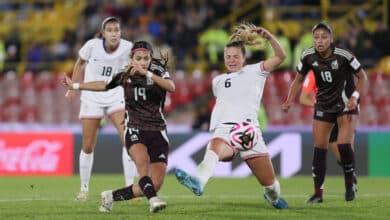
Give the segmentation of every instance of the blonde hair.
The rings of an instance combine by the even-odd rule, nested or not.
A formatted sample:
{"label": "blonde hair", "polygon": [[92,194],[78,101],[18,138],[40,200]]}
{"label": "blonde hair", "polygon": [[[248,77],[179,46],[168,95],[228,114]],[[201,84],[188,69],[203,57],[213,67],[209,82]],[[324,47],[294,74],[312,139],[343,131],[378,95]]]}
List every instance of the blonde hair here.
{"label": "blonde hair", "polygon": [[246,22],[243,22],[233,28],[233,33],[230,35],[229,42],[242,42],[247,45],[258,45],[262,43],[259,39],[259,35],[255,32],[253,31],[256,27],[254,24]]}

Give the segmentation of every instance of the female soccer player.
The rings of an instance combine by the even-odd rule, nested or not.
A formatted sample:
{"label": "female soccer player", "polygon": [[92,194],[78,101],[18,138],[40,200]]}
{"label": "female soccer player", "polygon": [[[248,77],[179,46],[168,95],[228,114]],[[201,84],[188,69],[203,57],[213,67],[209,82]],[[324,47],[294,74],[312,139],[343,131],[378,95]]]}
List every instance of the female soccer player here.
{"label": "female soccer player", "polygon": [[[306,202],[309,203],[318,203],[323,202],[323,187],[326,170],[326,158],[329,141],[329,136],[334,125],[337,121],[339,132],[338,130],[337,143],[341,162],[344,170],[345,188],[345,200],[350,201],[355,199],[355,162],[354,153],[352,147],[352,141],[356,124],[359,109],[358,105],[359,95],[363,88],[366,78],[366,73],[362,68],[358,60],[349,52],[333,45],[333,33],[331,28],[327,23],[321,22],[313,27],[312,31],[314,47],[309,48],[303,52],[301,59],[297,67],[298,73],[290,87],[287,99],[282,105],[283,111],[288,111],[294,98],[299,90],[306,74],[312,69],[315,75],[315,79],[318,89],[314,111],[313,129],[314,143],[314,153],[312,166],[315,192]],[[353,76],[357,77],[357,86],[353,81]]]}
{"label": "female soccer player", "polygon": [[[76,196],[76,200],[81,201],[86,201],[88,197],[89,184],[90,180],[93,163],[93,152],[95,147],[98,129],[102,118],[106,113],[115,126],[123,144],[123,132],[124,106],[123,89],[118,87],[112,90],[104,92],[83,91],[81,94],[81,104],[79,116],[82,122],[82,148],[79,159],[79,168],[81,183],[81,187],[80,191]],[[126,65],[128,65],[129,59],[129,54],[132,47],[132,43],[121,38],[121,32],[120,23],[118,19],[114,17],[108,17],[102,23],[100,32],[97,38],[87,41],[79,51],[79,57],[73,69],[72,78],[73,81],[77,81],[84,70],[84,82],[100,80],[107,81],[112,79],[113,75]],[[130,158],[125,147],[123,147],[122,156],[122,160],[126,185],[130,185],[133,183],[135,174],[135,167],[134,163]],[[66,98],[69,102],[74,98],[75,92],[69,89],[66,94]]]}
{"label": "female soccer player", "polygon": [[[315,102],[315,96],[317,93],[318,88],[317,88],[315,80],[314,72],[311,70],[306,76],[303,83],[300,96],[299,95],[299,100],[300,104],[305,105],[303,106],[314,108]],[[335,157],[338,164],[341,165],[340,155],[337,144],[338,127],[337,122],[336,122],[331,132],[329,140],[329,145]],[[351,141],[352,145],[351,144],[353,150],[354,134],[353,136]],[[351,81],[347,81],[347,83],[349,82],[353,82]]]}
{"label": "female soccer player", "polygon": [[[199,164],[196,176],[190,176],[184,170],[177,169],[175,173],[179,182],[191,190],[195,195],[199,196],[203,194],[203,190],[209,179],[213,174],[216,166],[219,161],[230,161],[237,153],[245,161],[256,177],[258,181],[264,188],[265,193],[264,198],[277,209],[283,209],[288,207],[286,201],[280,197],[280,186],[278,181],[275,176],[272,164],[266,147],[261,135],[257,143],[252,149],[245,151],[237,151],[230,143],[230,139],[229,134],[232,127],[230,123],[239,123],[246,122],[255,125],[259,134],[261,134],[258,123],[257,116],[263,92],[265,81],[268,75],[285,59],[286,55],[276,38],[267,30],[263,28],[248,24],[239,24],[234,32],[224,50],[224,61],[228,72],[218,76],[213,79],[212,87],[213,93],[216,98],[216,103],[212,112],[210,129],[213,133],[213,137],[208,144],[203,161]],[[257,44],[255,40],[257,36],[261,36],[269,41],[276,55],[264,61],[249,65],[245,65],[245,44]]]}
{"label": "female soccer player", "polygon": [[166,92],[174,92],[175,86],[169,74],[166,70],[167,56],[163,65],[159,60],[153,58],[153,53],[152,46],[147,42],[143,41],[135,42],[130,54],[131,60],[130,68],[123,73],[115,75],[110,82],[104,81],[98,81],[83,83],[74,83],[69,77],[65,76],[63,82],[69,89],[99,91],[111,90],[121,85],[124,89],[126,103],[125,130],[125,145],[131,157],[134,161],[140,178],[138,184],[134,184],[127,187],[115,190],[109,190],[101,193],[102,203],[99,210],[102,212],[108,212],[112,210],[113,205],[113,201],[118,201],[129,200],[136,197],[145,196],[148,198],[150,205],[150,212],[157,212],[166,207],[166,203],[159,198],[157,194],[163,183],[165,176],[167,164],[169,142],[166,132],[166,123],[162,112],[163,110]]}

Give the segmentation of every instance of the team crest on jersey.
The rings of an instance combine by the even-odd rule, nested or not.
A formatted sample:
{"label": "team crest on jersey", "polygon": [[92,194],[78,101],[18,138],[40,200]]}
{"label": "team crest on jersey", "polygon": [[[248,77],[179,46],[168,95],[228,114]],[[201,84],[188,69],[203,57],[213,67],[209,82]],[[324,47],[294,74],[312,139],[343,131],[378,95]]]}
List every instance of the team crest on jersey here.
{"label": "team crest on jersey", "polygon": [[335,60],[331,63],[331,67],[333,70],[337,70],[338,68],[338,64],[337,60]]}
{"label": "team crest on jersey", "polygon": [[316,61],[315,60],[312,64],[312,66],[319,66],[318,62]]}

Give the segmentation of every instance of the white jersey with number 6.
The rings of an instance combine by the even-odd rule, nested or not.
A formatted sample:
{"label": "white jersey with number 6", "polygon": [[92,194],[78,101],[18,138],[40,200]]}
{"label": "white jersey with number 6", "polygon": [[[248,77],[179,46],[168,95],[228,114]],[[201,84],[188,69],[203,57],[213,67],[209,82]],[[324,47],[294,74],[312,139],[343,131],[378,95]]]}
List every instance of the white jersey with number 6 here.
{"label": "white jersey with number 6", "polygon": [[[79,57],[87,62],[84,75],[84,82],[97,81],[103,81],[110,82],[114,74],[118,73],[120,69],[129,64],[130,60],[130,53],[133,45],[131,42],[121,39],[118,47],[113,53],[107,53],[104,47],[104,40],[96,38],[87,41],[79,51]],[[109,106],[119,99],[124,99],[123,88],[121,87],[115,87],[117,88],[102,92],[86,91],[82,91],[80,100],[92,102],[104,106]]]}
{"label": "white jersey with number 6", "polygon": [[244,66],[240,71],[222,74],[214,78],[212,83],[213,93],[216,98],[216,103],[212,111],[210,127],[210,131],[213,131],[217,128],[231,126],[223,124],[231,122],[235,123],[246,122],[259,126],[257,118],[266,79],[269,75],[269,72],[266,72],[263,67],[263,62],[258,63]]}

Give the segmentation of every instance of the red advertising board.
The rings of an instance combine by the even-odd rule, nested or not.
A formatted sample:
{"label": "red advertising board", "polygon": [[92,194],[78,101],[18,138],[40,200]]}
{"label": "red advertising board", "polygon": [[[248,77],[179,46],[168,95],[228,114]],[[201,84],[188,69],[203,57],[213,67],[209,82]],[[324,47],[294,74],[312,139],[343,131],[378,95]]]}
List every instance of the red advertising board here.
{"label": "red advertising board", "polygon": [[0,132],[0,175],[58,175],[67,176],[73,174],[73,134],[69,132],[18,132],[4,133]]}

